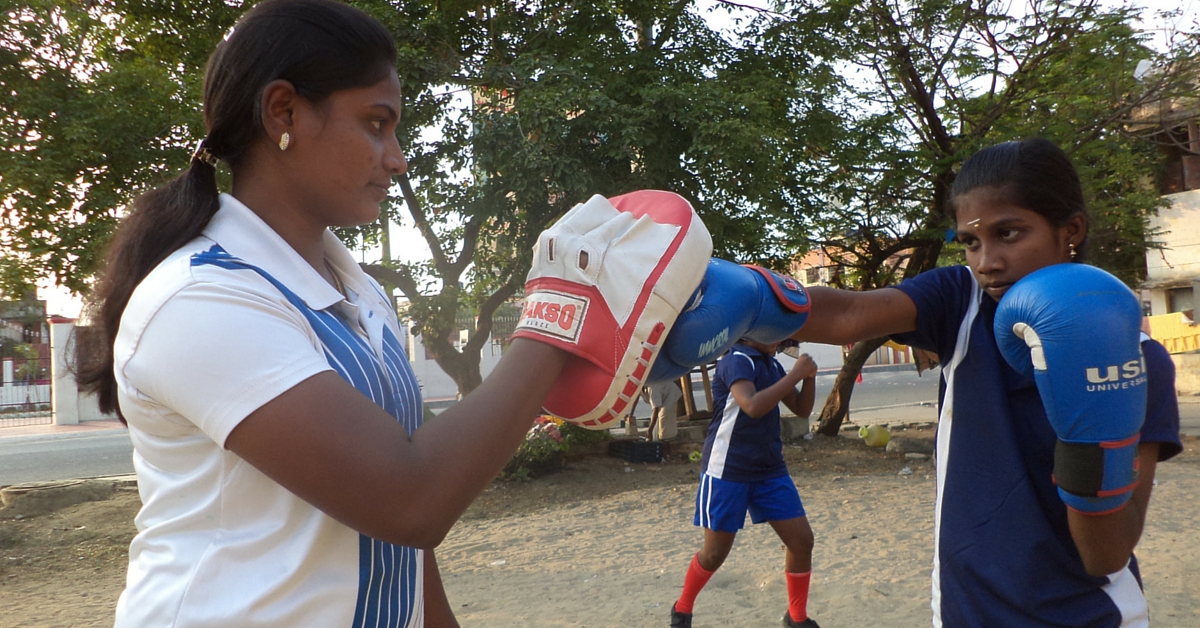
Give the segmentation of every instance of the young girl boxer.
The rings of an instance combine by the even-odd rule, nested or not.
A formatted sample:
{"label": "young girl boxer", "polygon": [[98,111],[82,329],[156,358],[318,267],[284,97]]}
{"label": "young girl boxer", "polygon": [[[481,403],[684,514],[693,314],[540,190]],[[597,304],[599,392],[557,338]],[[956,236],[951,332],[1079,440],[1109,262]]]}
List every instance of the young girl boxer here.
{"label": "young girl boxer", "polygon": [[813,409],[817,364],[807,355],[800,355],[789,372],[774,358],[778,343],[767,344],[744,340],[718,361],[712,386],[714,414],[705,442],[693,525],[704,528],[703,547],[692,559],[685,576],[681,597],[671,607],[671,628],[691,628],[694,600],[717,569],[724,563],[749,512],[753,523],[769,522],[785,545],[785,570],[789,602],[783,625],[804,628],[820,628],[807,614],[807,600],[812,567],[813,534],[798,492],[783,459],[779,404],[783,403],[798,416],[807,417]]}
{"label": "young girl boxer", "polygon": [[1154,481],[1156,464],[1181,452],[1173,363],[1162,345],[1139,333],[1141,313],[1135,296],[1105,272],[1083,265],[1089,223],[1078,175],[1066,155],[1049,141],[1033,139],[987,147],[965,162],[952,189],[951,205],[958,241],[965,246],[967,265],[934,269],[889,289],[849,292],[817,287],[808,290],[808,312],[789,311],[768,285],[744,281],[749,271],[710,264],[702,305],[677,322],[664,351],[667,360],[680,360],[730,320],[739,321],[730,334],[778,338],[790,318],[795,340],[842,344],[883,336],[938,353],[943,367],[944,388],[937,440],[937,486],[932,606],[934,626],[1111,627],[1148,626],[1148,611],[1133,550],[1140,536]]}
{"label": "young girl boxer", "polygon": [[[116,626],[243,627],[458,626],[444,592],[432,549],[512,455],[564,368],[598,379],[623,371],[570,341],[581,337],[622,338],[641,352],[645,334],[597,328],[613,297],[635,304],[621,311],[631,321],[652,313],[657,330],[665,330],[696,283],[711,245],[706,232],[690,229],[691,207],[674,195],[639,193],[580,204],[542,236],[530,280],[553,280],[556,298],[571,302],[526,308],[537,314],[485,382],[435,421],[423,427],[420,389],[400,346],[401,333],[389,299],[327,228],[374,222],[393,178],[407,167],[395,134],[402,105],[394,42],[383,26],[357,10],[329,0],[268,0],[246,13],[209,59],[204,88],[206,135],[185,173],[138,199],[116,235],[92,302],[97,341],[80,364],[80,380],[98,392],[102,409],[119,412],[129,426],[143,507],[137,516],[126,587],[116,606]],[[650,276],[681,286],[682,298],[643,299]],[[661,233],[700,233],[684,264],[701,270],[680,273],[673,264],[685,247]],[[229,194],[218,194],[216,169],[223,160],[233,176]],[[605,389],[576,375],[569,383],[578,390]],[[656,218],[664,206],[677,222],[664,226]],[[556,335],[554,347],[537,335],[545,327]],[[605,255],[622,263],[615,273],[604,264]]]}

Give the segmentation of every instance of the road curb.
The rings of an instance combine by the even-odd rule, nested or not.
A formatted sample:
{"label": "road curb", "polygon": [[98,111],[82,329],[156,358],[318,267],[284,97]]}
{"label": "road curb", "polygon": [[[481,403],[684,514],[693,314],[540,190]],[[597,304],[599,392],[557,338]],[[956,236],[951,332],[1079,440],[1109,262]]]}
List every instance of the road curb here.
{"label": "road curb", "polygon": [[0,443],[31,442],[46,440],[58,440],[124,433],[128,433],[127,428],[109,428],[107,429],[101,429],[83,430],[55,433],[13,435],[11,436],[5,435],[0,430]]}

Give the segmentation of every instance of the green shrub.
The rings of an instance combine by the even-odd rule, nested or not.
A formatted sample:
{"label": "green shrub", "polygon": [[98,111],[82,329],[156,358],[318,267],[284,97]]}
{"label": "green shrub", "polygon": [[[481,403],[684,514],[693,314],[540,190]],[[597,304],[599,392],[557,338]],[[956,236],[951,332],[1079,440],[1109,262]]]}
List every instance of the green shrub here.
{"label": "green shrub", "polygon": [[582,448],[597,443],[608,441],[612,439],[612,437],[608,430],[592,430],[584,428],[568,422],[562,422],[558,424],[559,430],[567,444],[572,447]]}
{"label": "green shrub", "polygon": [[561,469],[563,464],[562,453],[568,450],[570,446],[566,441],[559,429],[559,425],[549,417],[539,416],[512,458],[501,472],[502,478],[524,480]]}

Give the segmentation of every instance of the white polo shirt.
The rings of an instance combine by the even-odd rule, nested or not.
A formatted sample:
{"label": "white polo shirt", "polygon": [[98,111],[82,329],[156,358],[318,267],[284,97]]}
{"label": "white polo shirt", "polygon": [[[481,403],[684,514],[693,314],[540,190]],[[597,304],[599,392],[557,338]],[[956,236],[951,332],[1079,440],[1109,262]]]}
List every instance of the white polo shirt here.
{"label": "white polo shirt", "polygon": [[388,299],[331,232],[325,233],[325,255],[344,282],[348,297],[334,289],[261,219],[232,196],[221,195],[220,208],[202,235],[162,261],[136,288],[123,315],[113,352],[119,404],[129,425],[142,508],[135,520],[138,532],[131,545],[127,585],[117,605],[116,627],[423,626],[422,551],[372,540],[330,518],[224,448],[225,438],[247,415],[305,379],[332,369],[395,417],[410,433],[421,424],[422,410],[419,387],[401,348],[399,327]]}

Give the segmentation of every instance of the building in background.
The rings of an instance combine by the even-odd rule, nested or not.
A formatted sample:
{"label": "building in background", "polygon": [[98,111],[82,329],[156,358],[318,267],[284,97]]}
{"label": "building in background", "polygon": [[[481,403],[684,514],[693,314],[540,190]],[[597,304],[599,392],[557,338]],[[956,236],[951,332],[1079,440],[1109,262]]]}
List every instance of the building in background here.
{"label": "building in background", "polygon": [[1157,182],[1160,192],[1170,204],[1149,220],[1149,234],[1162,248],[1148,250],[1146,256],[1146,278],[1143,284],[1143,306],[1147,315],[1156,316],[1179,313],[1193,321],[1196,284],[1200,283],[1200,102],[1195,98],[1170,98],[1152,101],[1134,111],[1127,126],[1129,131],[1154,143],[1163,155],[1164,168],[1162,178]]}
{"label": "building in background", "polygon": [[51,396],[51,356],[45,302],[30,298],[18,301],[0,301],[0,426],[9,426],[33,424],[49,421]]}
{"label": "building in background", "polygon": [[[807,287],[816,286],[844,288],[840,280],[845,270],[838,260],[837,251],[831,251],[825,248],[817,248],[792,261],[789,273]],[[920,371],[929,368],[928,355],[915,356],[912,348],[890,341],[867,358],[864,366],[911,364]],[[803,353],[809,353],[822,368],[840,367],[843,362],[844,352],[849,348],[813,343],[805,343],[799,350]],[[906,250],[891,258],[886,266],[902,273],[908,258]]]}
{"label": "building in background", "polygon": [[1200,100],[1194,97],[1185,99],[1164,99],[1150,103],[1135,113],[1129,129],[1155,142],[1164,156],[1164,175],[1159,184],[1160,192],[1170,204],[1149,220],[1149,234],[1162,247],[1148,250],[1146,256],[1146,279],[1142,285],[1143,309],[1148,316],[1147,331],[1171,352],[1176,368],[1176,384],[1179,394],[1200,394],[1200,327],[1195,324],[1195,306],[1200,287]]}
{"label": "building in background", "polygon": [[1200,188],[1167,195],[1170,205],[1151,218],[1149,225],[1164,248],[1148,250],[1146,256],[1147,277],[1142,286],[1145,294],[1147,314],[1153,316],[1180,313],[1190,320],[1195,320],[1194,309],[1197,286],[1200,282]]}

